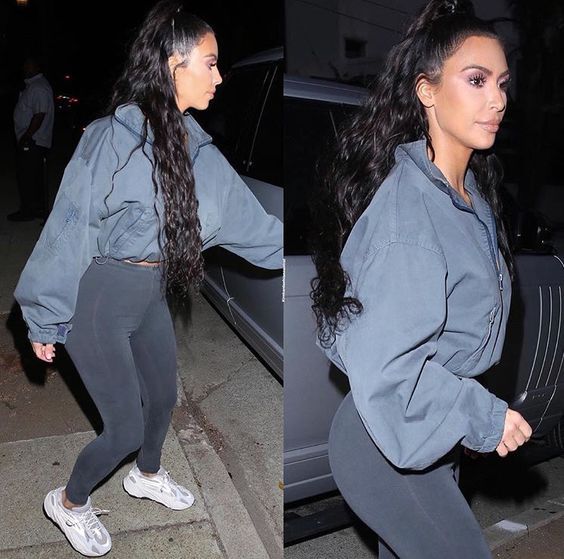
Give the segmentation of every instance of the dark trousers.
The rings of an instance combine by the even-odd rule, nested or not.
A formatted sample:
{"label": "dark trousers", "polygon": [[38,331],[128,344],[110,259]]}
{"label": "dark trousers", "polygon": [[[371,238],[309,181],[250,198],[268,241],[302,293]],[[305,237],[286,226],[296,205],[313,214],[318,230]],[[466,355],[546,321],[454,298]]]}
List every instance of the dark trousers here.
{"label": "dark trousers", "polygon": [[350,392],[335,415],[329,439],[329,456],[334,479],[345,500],[358,517],[377,534],[379,545],[379,559],[491,559],[491,554],[480,527],[466,500],[458,487],[458,471],[461,447],[457,446],[453,451],[429,468],[419,471],[398,469],[387,460],[374,443],[365,428],[355,408]]}
{"label": "dark trousers", "polygon": [[83,449],[77,459],[66,488],[67,498],[75,504],[84,504],[93,488],[110,473],[129,454],[138,450],[137,463],[140,470],[150,473],[158,472],[160,465],[161,452],[177,397],[176,378],[176,344],[173,326],[166,300],[161,289],[161,268],[111,260],[103,264],[93,261],[81,279],[75,313],[65,346],[102,418],[104,431]]}
{"label": "dark trousers", "polygon": [[48,204],[47,202],[46,159],[49,152],[49,149],[36,145],[33,141],[24,146],[17,145],[16,162],[16,175],[20,200],[20,206],[19,210],[23,213],[35,216],[45,216]]}

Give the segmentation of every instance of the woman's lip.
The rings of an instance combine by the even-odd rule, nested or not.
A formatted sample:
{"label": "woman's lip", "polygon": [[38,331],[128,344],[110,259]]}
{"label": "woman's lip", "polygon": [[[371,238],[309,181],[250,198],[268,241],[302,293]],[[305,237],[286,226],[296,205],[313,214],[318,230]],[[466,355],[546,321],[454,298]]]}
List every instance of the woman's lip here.
{"label": "woman's lip", "polygon": [[499,124],[480,123],[476,123],[486,130],[490,132],[494,133],[498,132],[499,128]]}

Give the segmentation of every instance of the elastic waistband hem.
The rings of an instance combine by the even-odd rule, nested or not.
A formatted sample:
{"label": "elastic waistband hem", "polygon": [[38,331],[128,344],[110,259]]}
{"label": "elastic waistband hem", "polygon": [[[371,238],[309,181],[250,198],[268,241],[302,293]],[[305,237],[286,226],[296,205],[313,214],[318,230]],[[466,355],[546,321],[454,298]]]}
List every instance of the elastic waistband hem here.
{"label": "elastic waistband hem", "polygon": [[145,265],[127,261],[105,256],[98,256],[93,258],[93,262],[98,265],[110,265],[130,269],[136,269],[152,271],[162,271],[162,262],[157,265]]}

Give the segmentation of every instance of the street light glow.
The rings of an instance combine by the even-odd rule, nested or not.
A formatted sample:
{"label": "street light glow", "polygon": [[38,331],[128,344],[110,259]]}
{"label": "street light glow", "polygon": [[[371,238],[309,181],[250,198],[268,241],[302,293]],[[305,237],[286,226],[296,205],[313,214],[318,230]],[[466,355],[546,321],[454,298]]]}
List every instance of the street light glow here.
{"label": "street light glow", "polygon": [[18,6],[22,6],[24,7],[28,5],[28,0],[17,0],[17,4]]}

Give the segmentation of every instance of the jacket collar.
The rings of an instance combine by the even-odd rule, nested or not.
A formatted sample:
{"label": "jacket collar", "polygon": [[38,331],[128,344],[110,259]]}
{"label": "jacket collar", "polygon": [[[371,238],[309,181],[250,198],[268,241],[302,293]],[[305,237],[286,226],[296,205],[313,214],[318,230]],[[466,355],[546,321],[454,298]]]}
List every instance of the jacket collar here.
{"label": "jacket collar", "polygon": [[[451,187],[445,176],[435,164],[429,160],[427,153],[427,147],[426,138],[413,142],[399,145],[395,151],[395,158],[396,162],[407,159],[412,161],[436,187],[450,196],[453,202],[466,206],[466,204],[460,195],[455,189]],[[474,174],[470,168],[468,168],[464,181],[465,188],[473,195],[473,201],[479,196],[476,182]]]}
{"label": "jacket collar", "polygon": [[[117,107],[114,114],[116,120],[131,132],[141,138],[145,117],[137,104],[129,103]],[[200,148],[212,142],[211,136],[204,131],[196,121],[192,115],[188,114],[183,117],[188,132],[189,142],[189,152],[192,159],[196,156]],[[149,125],[147,132],[147,141],[151,146],[154,140],[153,133]]]}

